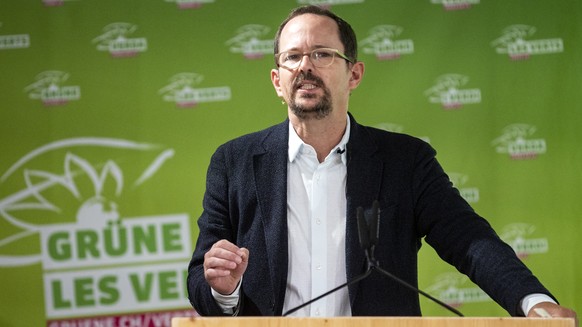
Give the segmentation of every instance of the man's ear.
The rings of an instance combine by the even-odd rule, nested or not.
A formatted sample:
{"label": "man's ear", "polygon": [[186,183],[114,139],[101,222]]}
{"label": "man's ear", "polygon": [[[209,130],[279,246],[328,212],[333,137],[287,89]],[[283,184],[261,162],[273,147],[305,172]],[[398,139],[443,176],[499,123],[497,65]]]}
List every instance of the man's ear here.
{"label": "man's ear", "polygon": [[363,78],[365,69],[365,66],[363,62],[356,62],[351,69],[351,74],[349,82],[350,84],[350,90],[352,90],[358,87]]}
{"label": "man's ear", "polygon": [[272,69],[271,72],[271,80],[276,92],[279,97],[282,97],[283,95],[281,90],[280,81],[279,70],[277,69]]}

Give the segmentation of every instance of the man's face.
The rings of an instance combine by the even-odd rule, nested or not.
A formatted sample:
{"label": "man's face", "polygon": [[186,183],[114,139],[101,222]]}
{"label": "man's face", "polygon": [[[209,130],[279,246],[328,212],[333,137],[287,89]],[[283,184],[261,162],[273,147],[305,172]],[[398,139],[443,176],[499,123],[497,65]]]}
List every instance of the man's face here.
{"label": "man's face", "polygon": [[[272,81],[277,93],[289,106],[290,113],[302,120],[324,118],[338,108],[339,114],[345,115],[350,90],[356,86],[351,86],[352,72],[346,60],[336,56],[332,65],[327,67],[314,67],[308,56],[304,56],[300,65],[294,70],[287,69],[282,67],[272,70],[271,75]],[[306,53],[319,48],[334,48],[343,53],[344,49],[339,37],[339,33],[337,25],[331,18],[312,14],[305,14],[294,18],[287,23],[280,36],[279,47],[279,52],[294,50]]]}

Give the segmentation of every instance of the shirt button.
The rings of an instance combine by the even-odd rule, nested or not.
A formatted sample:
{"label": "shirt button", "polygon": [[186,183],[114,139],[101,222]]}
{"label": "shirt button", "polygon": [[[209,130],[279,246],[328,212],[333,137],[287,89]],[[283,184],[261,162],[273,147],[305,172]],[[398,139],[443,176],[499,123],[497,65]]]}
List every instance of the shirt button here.
{"label": "shirt button", "polygon": [[319,225],[321,224],[321,220],[320,219],[316,219],[316,224]]}
{"label": "shirt button", "polygon": [[322,265],[317,264],[319,265],[316,266],[316,270],[321,270],[322,269]]}

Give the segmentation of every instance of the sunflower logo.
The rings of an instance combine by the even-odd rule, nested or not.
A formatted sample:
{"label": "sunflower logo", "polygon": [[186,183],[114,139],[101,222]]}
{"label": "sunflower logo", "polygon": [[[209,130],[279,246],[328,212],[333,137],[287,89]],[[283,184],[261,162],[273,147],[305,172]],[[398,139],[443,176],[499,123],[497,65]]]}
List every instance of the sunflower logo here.
{"label": "sunflower logo", "polygon": [[[30,152],[15,162],[0,178],[0,267],[32,265],[41,262],[41,254],[37,245],[42,230],[55,224],[72,223],[85,228],[99,229],[120,223],[121,217],[117,203],[129,181],[130,187],[135,188],[140,186],[155,175],[167,160],[173,157],[174,151],[157,145],[121,139],[103,138],[74,138],[52,142]],[[153,159],[141,170],[135,160],[127,158],[132,152],[147,157],[153,155]],[[120,155],[116,158],[103,160],[102,157]]]}

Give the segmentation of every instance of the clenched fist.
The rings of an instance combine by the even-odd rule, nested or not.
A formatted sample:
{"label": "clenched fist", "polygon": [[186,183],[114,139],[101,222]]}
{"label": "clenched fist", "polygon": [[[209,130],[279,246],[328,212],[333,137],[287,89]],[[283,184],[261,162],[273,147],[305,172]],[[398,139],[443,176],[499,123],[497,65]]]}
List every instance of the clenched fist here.
{"label": "clenched fist", "polygon": [[204,255],[204,276],[209,285],[218,293],[226,295],[233,293],[247,268],[249,255],[249,251],[245,248],[241,248],[226,240],[220,240],[214,244],[210,250]]}

